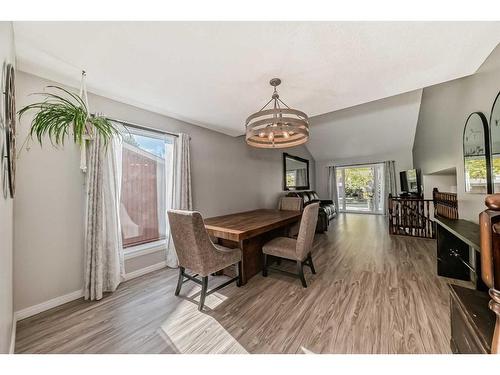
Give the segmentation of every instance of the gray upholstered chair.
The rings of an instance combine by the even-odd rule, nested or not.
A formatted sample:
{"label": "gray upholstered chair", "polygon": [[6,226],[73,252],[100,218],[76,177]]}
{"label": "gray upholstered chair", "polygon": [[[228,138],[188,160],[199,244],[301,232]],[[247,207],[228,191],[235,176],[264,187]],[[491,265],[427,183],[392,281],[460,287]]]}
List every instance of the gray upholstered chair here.
{"label": "gray upholstered chair", "polygon": [[284,210],[301,211],[303,206],[303,202],[302,198],[296,197],[281,197],[279,201],[278,208],[280,210]]}
{"label": "gray upholstered chair", "polygon": [[[303,199],[298,197],[281,197],[279,201],[278,208],[280,210],[302,211],[303,205]],[[289,237],[297,237],[299,230],[299,223],[297,222],[288,228],[286,235]]]}
{"label": "gray upholstered chair", "polygon": [[[170,229],[179,263],[179,276],[175,295],[179,295],[183,283],[188,280],[198,283],[202,286],[198,310],[202,310],[206,296],[226,286],[235,281],[240,287],[241,263],[242,254],[240,249],[231,249],[215,244],[211,241],[204,225],[203,219],[200,213],[195,211],[167,210],[168,214]],[[207,292],[208,286],[208,276],[232,265],[237,265],[237,276]],[[195,273],[195,275],[190,275],[186,273],[186,268]],[[201,275],[201,280],[196,277]]]}
{"label": "gray upholstered chair", "polygon": [[[291,260],[296,261],[297,269],[298,274],[290,274],[300,279],[303,287],[306,288],[307,284],[304,275],[303,268],[304,264],[309,266],[313,274],[316,274],[311,254],[317,221],[318,217],[319,203],[314,203],[305,207],[302,215],[299,232],[297,239],[285,237],[278,237],[266,243],[262,249],[264,254],[262,276],[267,277],[269,267],[268,262],[268,255]],[[289,272],[278,270],[287,273]]]}

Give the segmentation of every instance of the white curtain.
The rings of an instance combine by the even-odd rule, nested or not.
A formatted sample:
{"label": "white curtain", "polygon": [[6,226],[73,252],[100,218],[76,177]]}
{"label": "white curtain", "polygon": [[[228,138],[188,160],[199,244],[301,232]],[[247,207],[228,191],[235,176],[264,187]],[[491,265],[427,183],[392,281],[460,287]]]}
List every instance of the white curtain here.
{"label": "white curtain", "polygon": [[337,211],[338,212],[340,208],[339,207],[337,187],[337,179],[336,177],[337,171],[336,167],[332,166],[328,166],[328,196],[335,204]]}
{"label": "white curtain", "polygon": [[84,293],[85,299],[98,300],[103,297],[103,292],[113,292],[124,278],[124,263],[122,249],[122,238],[120,218],[121,172],[122,152],[121,141],[120,137],[115,137],[105,146],[102,140],[97,134],[88,147],[87,168],[87,184],[85,223],[85,280]]}
{"label": "white curtain", "polygon": [[385,161],[384,164],[385,186],[384,187],[385,197],[384,201],[385,205],[384,212],[387,213],[388,207],[388,200],[387,198],[390,193],[393,197],[397,195],[396,173],[395,166],[395,160]]}
{"label": "white curtain", "polygon": [[[192,196],[191,179],[190,156],[190,140],[189,135],[180,133],[176,141],[174,154],[174,161],[173,188],[172,201],[170,205],[171,209],[192,210]],[[167,251],[166,261],[168,266],[173,268],[178,267],[178,261],[170,230],[168,230]]]}

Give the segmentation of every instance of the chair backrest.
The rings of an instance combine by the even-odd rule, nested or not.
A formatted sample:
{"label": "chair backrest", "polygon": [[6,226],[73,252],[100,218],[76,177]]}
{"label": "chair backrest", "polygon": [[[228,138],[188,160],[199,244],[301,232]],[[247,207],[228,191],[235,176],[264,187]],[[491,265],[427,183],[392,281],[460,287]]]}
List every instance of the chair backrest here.
{"label": "chair backrest", "polygon": [[215,250],[214,246],[206,230],[201,214],[195,211],[173,210],[167,210],[169,221],[170,229],[180,266],[191,270],[203,276],[207,270],[211,268],[213,260],[213,253]]}
{"label": "chair backrest", "polygon": [[279,203],[278,209],[281,210],[301,211],[302,209],[303,202],[302,198],[298,197],[281,197]]}
{"label": "chair backrest", "polygon": [[304,259],[307,255],[312,249],[313,242],[318,218],[319,203],[313,203],[306,206],[303,211],[300,226],[299,233],[297,238],[296,253],[299,259]]}

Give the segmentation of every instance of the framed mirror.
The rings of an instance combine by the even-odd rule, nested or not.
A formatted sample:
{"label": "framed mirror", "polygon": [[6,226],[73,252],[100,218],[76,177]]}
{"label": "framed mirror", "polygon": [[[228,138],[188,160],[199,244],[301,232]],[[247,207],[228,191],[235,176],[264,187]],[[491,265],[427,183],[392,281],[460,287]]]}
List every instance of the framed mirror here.
{"label": "framed mirror", "polygon": [[310,189],[309,174],[309,160],[305,159],[285,153],[283,153],[283,182],[284,190],[306,190]]}
{"label": "framed mirror", "polygon": [[9,197],[14,198],[15,192],[16,151],[16,118],[15,95],[15,71],[13,65],[4,63],[2,67],[1,78],[1,84],[2,94],[0,110],[1,111],[0,122],[0,167],[3,195],[5,199]]}
{"label": "framed mirror", "polygon": [[472,112],[466,120],[463,135],[464,171],[465,183],[465,191],[469,193],[480,194],[489,194],[492,192],[491,175],[490,150],[489,136],[487,120],[484,114],[480,112]]}
{"label": "framed mirror", "polygon": [[0,109],[0,163],[1,187],[4,199],[7,199],[10,193],[9,189],[9,185],[7,168],[6,141],[5,118],[4,102],[5,102],[4,96],[5,90],[6,63],[4,63],[2,67],[1,74],[1,80],[0,84],[1,88]]}
{"label": "framed mirror", "polygon": [[496,97],[493,104],[491,111],[489,125],[490,123],[491,154],[491,172],[493,192],[496,193],[500,193],[500,91]]}

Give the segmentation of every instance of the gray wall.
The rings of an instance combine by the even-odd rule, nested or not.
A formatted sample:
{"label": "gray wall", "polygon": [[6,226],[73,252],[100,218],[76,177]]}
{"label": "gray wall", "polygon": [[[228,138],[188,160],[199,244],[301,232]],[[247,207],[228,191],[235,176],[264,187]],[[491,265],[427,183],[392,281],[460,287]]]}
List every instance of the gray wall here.
{"label": "gray wall", "polygon": [[[11,198],[5,199],[0,185],[0,353],[8,353],[11,339],[11,330],[13,318],[13,279],[12,275],[13,261],[13,202]],[[4,62],[13,63],[15,54],[14,52],[13,31],[11,22],[0,22],[0,73]],[[3,112],[3,105],[0,106]],[[2,142],[4,138],[0,136]],[[2,100],[4,96],[1,94]]]}
{"label": "gray wall", "polygon": [[484,195],[471,194],[465,193],[462,141],[463,129],[466,119],[471,112],[480,111],[489,119],[492,104],[500,88],[500,46],[497,46],[485,62],[474,75],[433,86],[424,89],[422,99],[413,150],[413,158],[414,166],[421,169],[424,175],[447,169],[456,167],[457,173],[457,191],[459,202],[459,214],[461,218],[477,222],[479,213],[484,209]]}
{"label": "gray wall", "polygon": [[[33,144],[29,152],[23,151],[18,167],[18,193],[14,207],[15,223],[15,309],[19,310],[81,289],[83,276],[83,221],[84,177],[79,168],[79,150],[68,142],[64,149],[57,150],[46,144],[42,150],[37,144]],[[235,138],[95,95],[89,95],[91,110],[116,118],[174,132],[185,132],[191,136],[192,175],[194,207],[207,217],[239,211],[268,207],[275,207],[282,188],[282,151],[253,149],[247,146],[243,137]],[[19,73],[17,96],[19,109],[34,99],[27,94],[40,91],[52,82],[27,74]],[[129,272],[158,262],[158,254],[136,258],[126,263],[126,271]],[[304,146],[286,150],[291,153],[311,160],[311,182],[315,180],[315,165],[310,154]],[[21,123],[19,139],[23,140],[28,131],[30,118],[26,117]]]}

